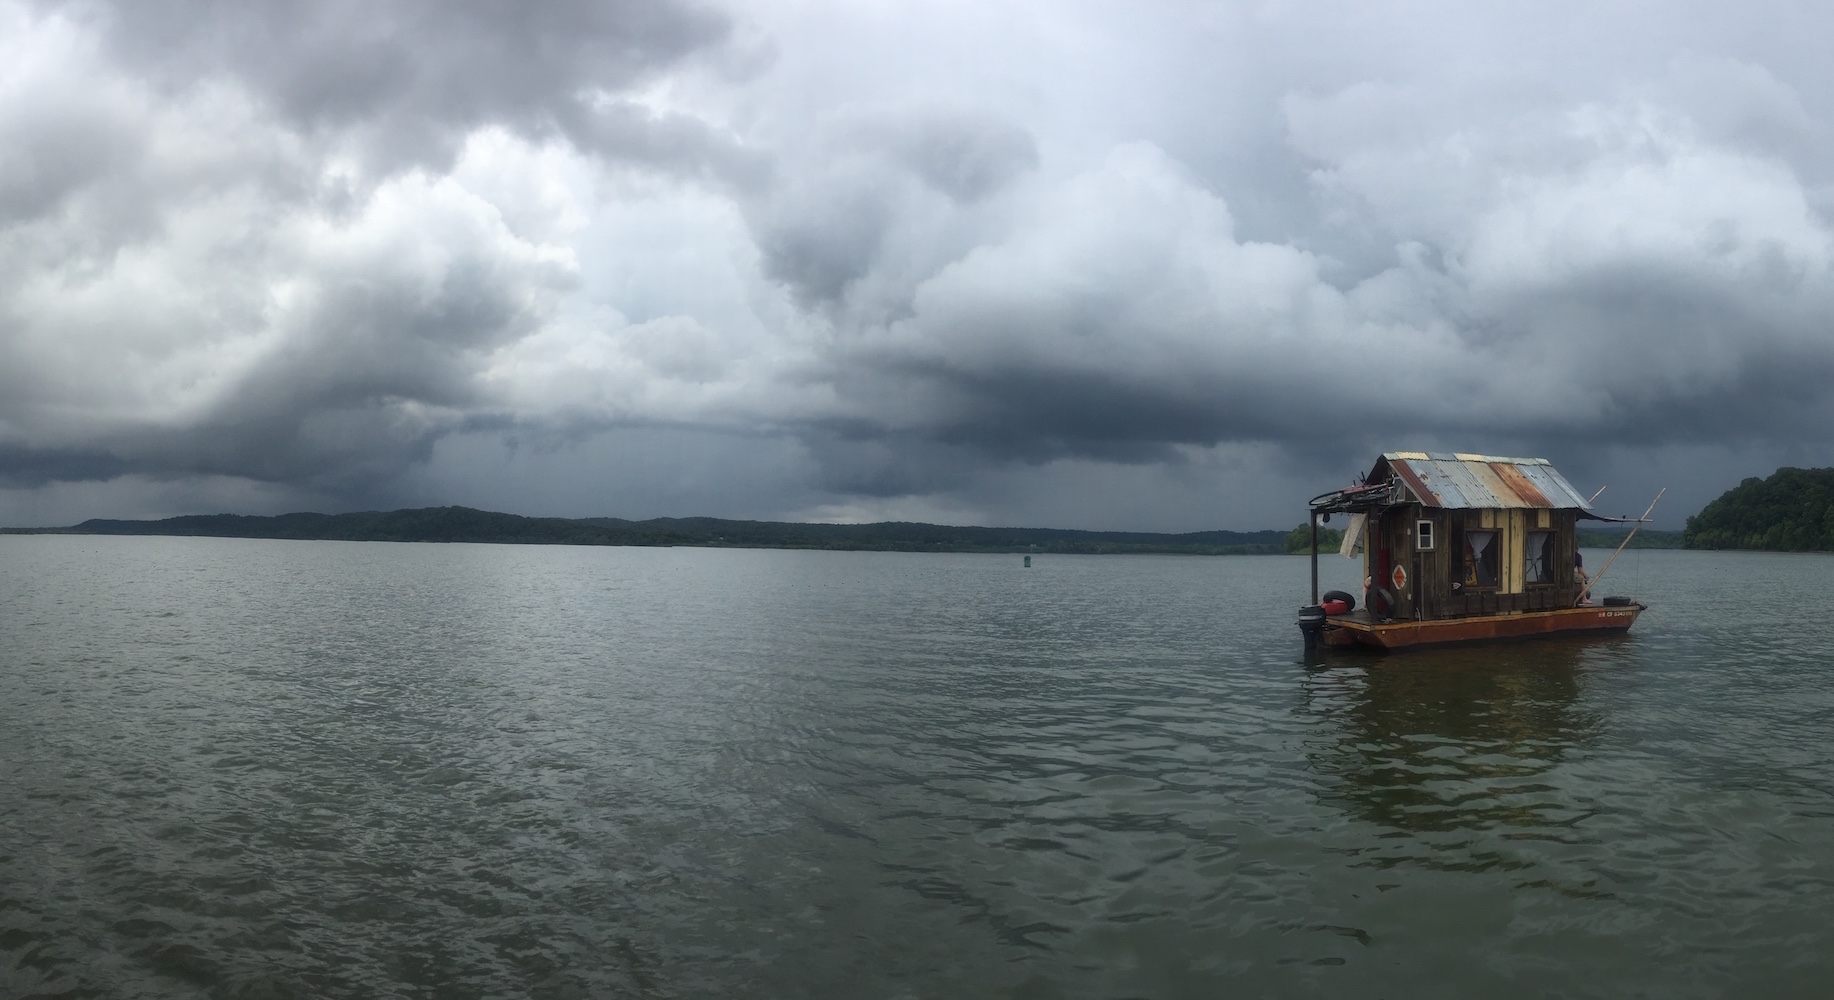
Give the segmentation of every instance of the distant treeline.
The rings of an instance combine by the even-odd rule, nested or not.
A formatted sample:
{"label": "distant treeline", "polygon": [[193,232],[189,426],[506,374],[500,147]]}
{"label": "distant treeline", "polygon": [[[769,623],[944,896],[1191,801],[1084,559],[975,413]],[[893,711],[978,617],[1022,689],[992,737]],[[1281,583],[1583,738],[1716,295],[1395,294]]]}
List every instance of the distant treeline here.
{"label": "distant treeline", "polygon": [[[635,521],[616,518],[541,518],[455,507],[338,514],[295,513],[269,517],[225,514],[183,516],[154,521],[94,519],[64,528],[0,529],[7,533],[204,536],[312,540],[788,548],[880,551],[1013,552],[1088,554],[1144,553],[1222,555],[1301,553],[1310,551],[1310,529],[1305,524],[1288,531],[1166,533],[1085,531],[1066,529],[965,527],[908,522],[829,524],[729,520],[699,517]],[[1834,469],[1784,469],[1767,479],[1748,479],[1688,520],[1685,532],[1639,530],[1629,548],[1736,548],[1798,550],[1834,550]],[[1625,538],[1623,529],[1580,529],[1580,546],[1613,549]],[[1319,550],[1337,551],[1342,531],[1320,525]]]}
{"label": "distant treeline", "polygon": [[[1637,532],[1626,547],[1630,549],[1684,549],[1683,531],[1658,531],[1644,529]],[[1579,529],[1576,534],[1578,543],[1581,547],[1615,549],[1623,542],[1629,529]]]}
{"label": "distant treeline", "polygon": [[319,540],[785,548],[888,551],[1069,553],[1074,554],[1139,553],[1226,555],[1284,553],[1287,533],[1273,530],[1252,532],[1213,531],[1178,534],[949,526],[918,523],[828,524],[744,521],[712,518],[661,518],[639,521],[610,518],[539,518],[456,507],[339,514],[294,513],[276,516],[196,515],[149,521],[95,519],[67,528],[41,529],[42,533],[198,536]]}
{"label": "distant treeline", "polygon": [[1684,531],[1687,547],[1699,549],[1750,549],[1792,551],[1834,551],[1834,468],[1807,469],[1783,467],[1767,478],[1748,478],[1707,505],[1700,513],[1688,518]]}
{"label": "distant treeline", "polygon": [[[1310,524],[1301,524],[1287,534],[1285,542],[1285,551],[1291,554],[1310,553],[1313,544]],[[1320,552],[1335,552],[1340,550],[1344,531],[1319,525],[1317,532],[1317,544]]]}

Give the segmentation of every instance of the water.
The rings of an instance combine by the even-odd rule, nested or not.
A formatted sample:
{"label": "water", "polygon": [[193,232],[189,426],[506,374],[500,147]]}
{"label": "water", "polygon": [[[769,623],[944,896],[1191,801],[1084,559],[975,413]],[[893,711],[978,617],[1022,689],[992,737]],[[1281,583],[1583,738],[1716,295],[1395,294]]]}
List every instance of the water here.
{"label": "water", "polygon": [[[1834,970],[1834,710],[1827,556],[1672,552],[1627,554],[1607,579],[1652,605],[1629,638],[1303,662],[1293,618],[1307,583],[1305,559],[1232,557],[1021,557],[9,536],[0,549],[0,996],[1272,997],[1820,996]],[[1347,586],[1354,569],[1333,557],[1324,585]]]}

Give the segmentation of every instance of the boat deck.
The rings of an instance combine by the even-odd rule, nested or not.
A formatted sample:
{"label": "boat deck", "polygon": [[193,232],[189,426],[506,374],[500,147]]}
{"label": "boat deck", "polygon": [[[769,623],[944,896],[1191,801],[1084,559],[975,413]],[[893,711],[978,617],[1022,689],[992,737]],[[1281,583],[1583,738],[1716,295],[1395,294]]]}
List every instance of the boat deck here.
{"label": "boat deck", "polygon": [[1342,615],[1328,617],[1320,639],[1325,645],[1338,647],[1359,646],[1388,650],[1417,646],[1529,637],[1572,632],[1619,632],[1629,629],[1645,606],[1638,604],[1619,606],[1594,606],[1426,621],[1404,620],[1385,621],[1377,619],[1364,608]]}

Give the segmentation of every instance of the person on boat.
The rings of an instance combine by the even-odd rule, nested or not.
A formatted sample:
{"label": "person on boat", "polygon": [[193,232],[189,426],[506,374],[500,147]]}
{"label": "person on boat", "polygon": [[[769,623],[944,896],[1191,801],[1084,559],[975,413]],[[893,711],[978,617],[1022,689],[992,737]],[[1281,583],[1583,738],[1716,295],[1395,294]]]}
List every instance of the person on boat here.
{"label": "person on boat", "polygon": [[1576,545],[1575,552],[1575,575],[1577,580],[1581,585],[1579,606],[1587,606],[1592,604],[1589,593],[1590,578],[1583,567],[1583,556]]}

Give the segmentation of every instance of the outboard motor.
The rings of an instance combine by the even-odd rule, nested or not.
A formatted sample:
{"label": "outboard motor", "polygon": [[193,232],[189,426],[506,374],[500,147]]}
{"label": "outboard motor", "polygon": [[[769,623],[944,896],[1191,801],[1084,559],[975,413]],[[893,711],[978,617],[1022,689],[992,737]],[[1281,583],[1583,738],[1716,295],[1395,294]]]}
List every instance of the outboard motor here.
{"label": "outboard motor", "polygon": [[1320,605],[1311,605],[1300,608],[1297,624],[1303,634],[1305,649],[1315,648],[1327,619],[1326,610]]}

